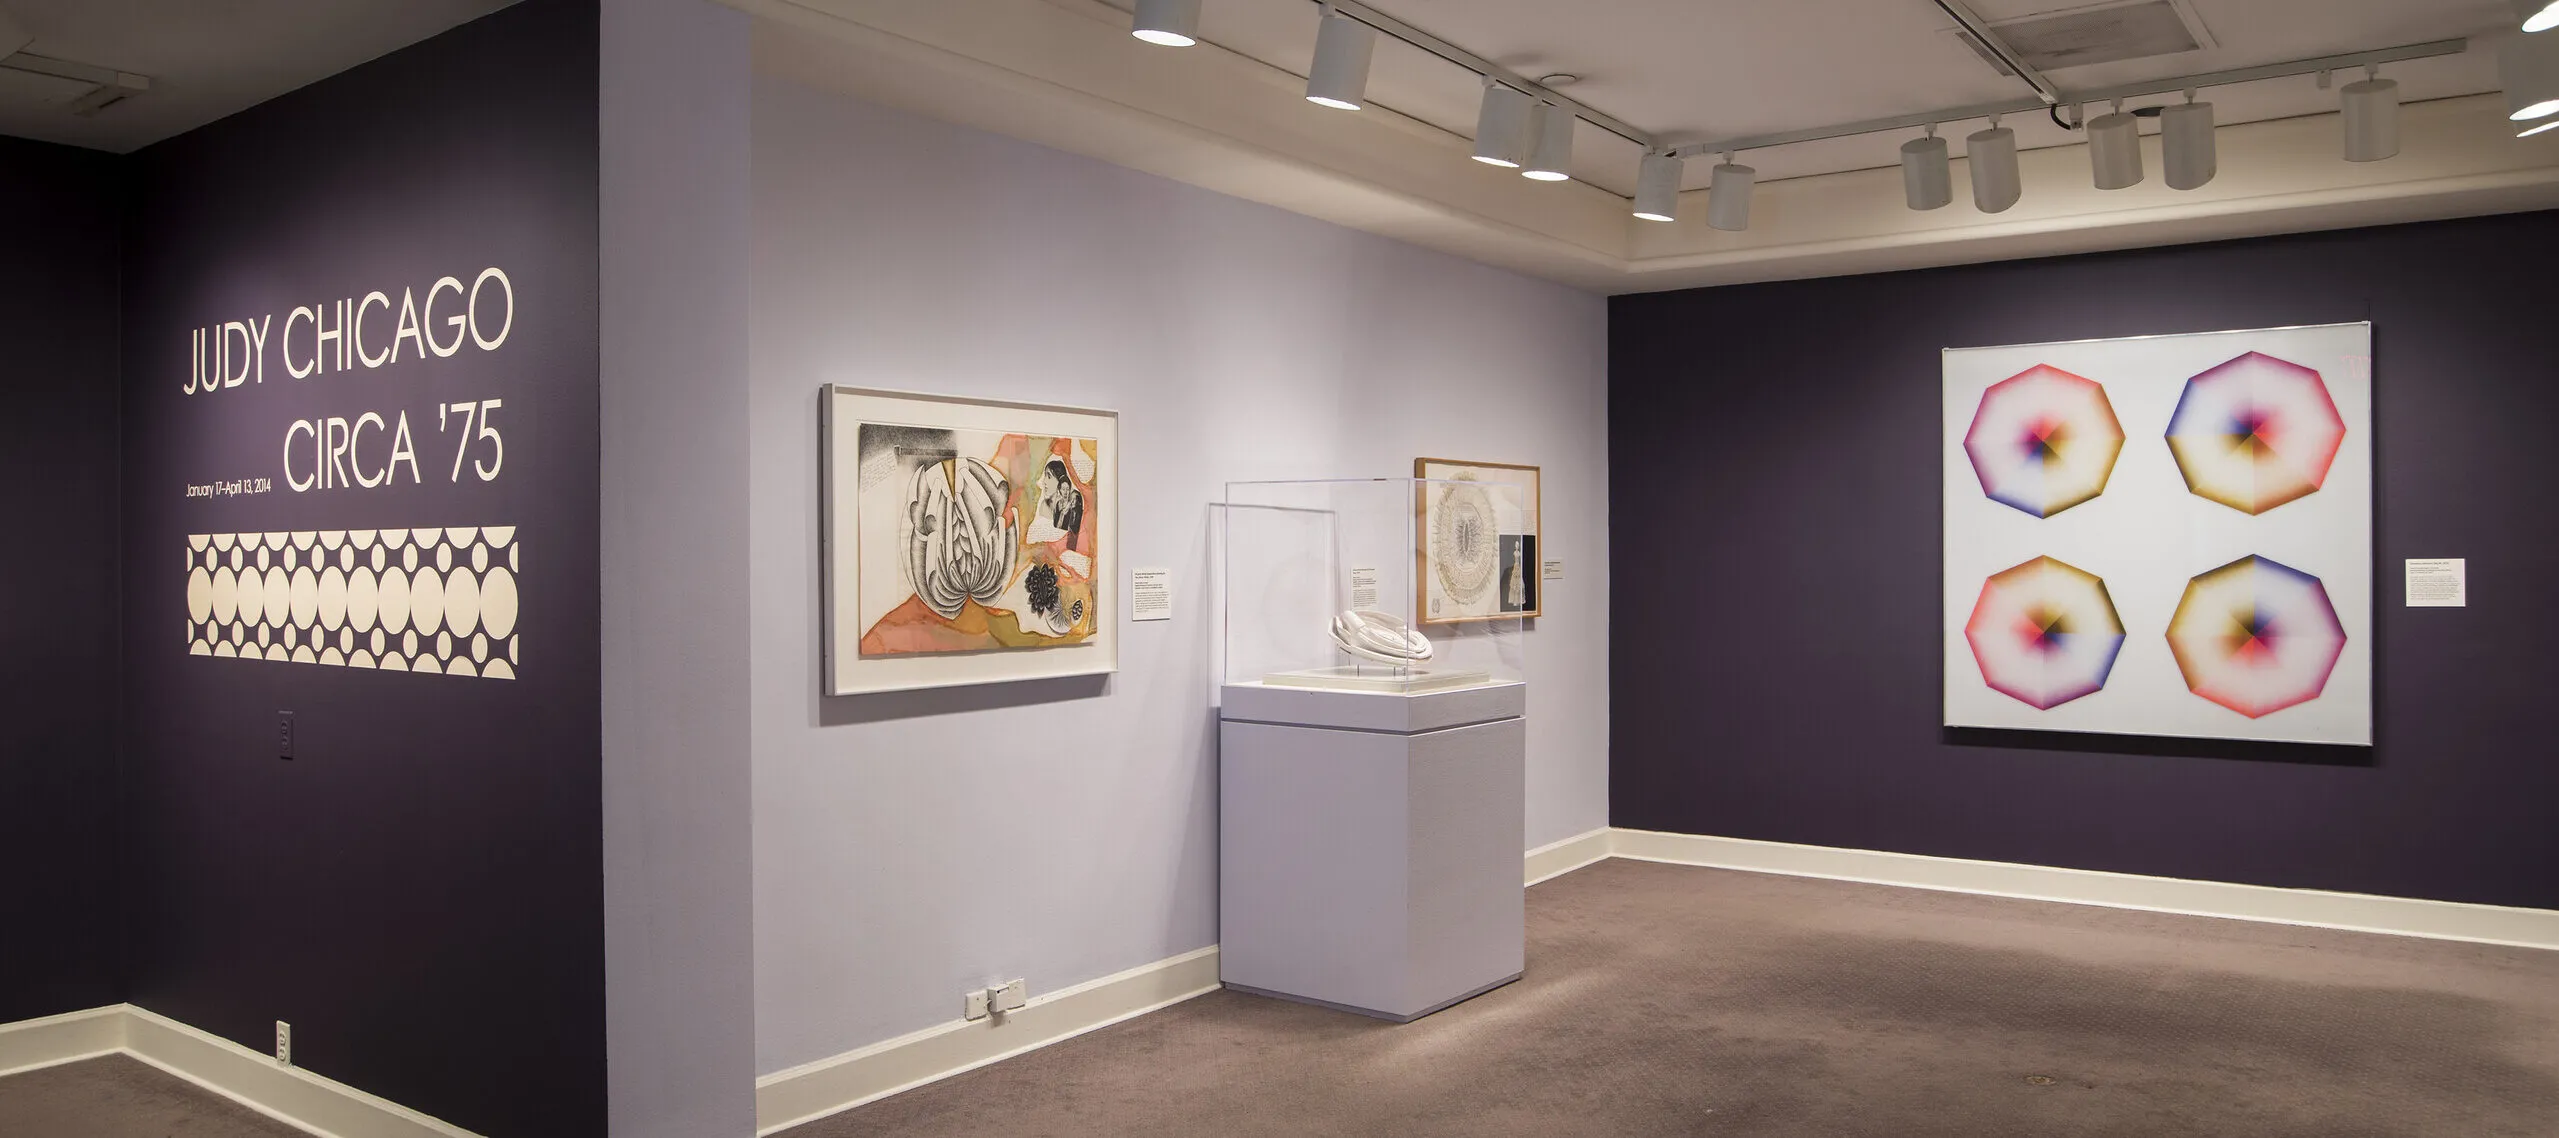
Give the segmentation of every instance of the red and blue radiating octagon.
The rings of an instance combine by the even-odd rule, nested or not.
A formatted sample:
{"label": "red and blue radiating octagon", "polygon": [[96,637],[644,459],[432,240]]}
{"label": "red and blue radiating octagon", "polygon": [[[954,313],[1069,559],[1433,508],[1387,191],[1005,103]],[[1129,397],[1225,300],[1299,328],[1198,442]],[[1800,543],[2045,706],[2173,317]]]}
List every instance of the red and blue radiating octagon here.
{"label": "red and blue radiating octagon", "polygon": [[1966,627],[1966,636],[1987,686],[2044,711],[2103,689],[2126,636],[2102,578],[2046,555],[1988,577]]}
{"label": "red and blue radiating octagon", "polygon": [[2126,438],[2101,384],[2048,365],[2039,365],[1987,388],[1965,439],[1965,447],[1986,497],[2043,519],[2099,496],[2103,491]]}
{"label": "red and blue radiating octagon", "polygon": [[2348,639],[2321,579],[2264,557],[2251,555],[2192,578],[2170,622],[2167,637],[2186,684],[2193,693],[2253,719],[2319,697]]}
{"label": "red and blue radiating octagon", "polygon": [[2253,516],[2320,490],[2347,431],[2321,375],[2312,368],[2252,351],[2189,379],[2166,433],[2167,440],[2191,493]]}

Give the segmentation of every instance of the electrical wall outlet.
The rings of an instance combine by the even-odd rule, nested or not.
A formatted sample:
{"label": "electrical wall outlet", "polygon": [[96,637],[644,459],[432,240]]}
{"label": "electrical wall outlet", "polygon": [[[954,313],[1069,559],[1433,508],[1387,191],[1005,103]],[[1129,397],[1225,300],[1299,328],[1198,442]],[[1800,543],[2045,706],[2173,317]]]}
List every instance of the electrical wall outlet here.
{"label": "electrical wall outlet", "polygon": [[277,716],[277,739],[278,755],[280,759],[290,760],[295,758],[295,715],[289,711],[278,711]]}
{"label": "electrical wall outlet", "polygon": [[292,1027],[287,1021],[277,1020],[275,1024],[275,1040],[274,1047],[276,1060],[282,1065],[289,1066],[293,1065],[292,1052]]}
{"label": "electrical wall outlet", "polygon": [[1026,1005],[1026,982],[1018,977],[988,992],[994,1012],[1007,1012],[1020,1009]]}
{"label": "electrical wall outlet", "polygon": [[970,1021],[982,1020],[989,1016],[991,988],[968,991],[964,998],[964,1019]]}

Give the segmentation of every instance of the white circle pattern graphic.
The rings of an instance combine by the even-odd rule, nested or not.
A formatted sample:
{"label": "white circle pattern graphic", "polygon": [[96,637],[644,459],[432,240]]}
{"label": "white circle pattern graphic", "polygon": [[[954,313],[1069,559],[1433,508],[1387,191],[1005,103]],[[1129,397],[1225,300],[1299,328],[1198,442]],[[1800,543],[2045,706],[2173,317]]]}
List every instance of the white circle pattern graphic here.
{"label": "white circle pattern graphic", "polygon": [[481,582],[481,618],[488,635],[501,639],[512,636],[516,622],[518,598],[514,575],[505,567],[490,569]]}
{"label": "white circle pattern graphic", "polygon": [[520,654],[519,527],[467,527],[188,535],[183,593],[188,619],[188,653],[198,656],[305,663],[417,674],[514,679]]}
{"label": "white circle pattern graphic", "polygon": [[445,613],[446,625],[455,636],[467,635],[477,627],[480,617],[480,583],[467,568],[454,570],[448,577],[445,592]]}
{"label": "white circle pattern graphic", "polygon": [[435,632],[441,625],[445,617],[443,580],[433,568],[421,567],[412,578],[410,584],[410,621],[421,635]]}
{"label": "white circle pattern graphic", "polygon": [[394,567],[385,571],[380,579],[378,605],[381,622],[386,631],[397,634],[406,628],[410,606],[409,578],[401,569]]}
{"label": "white circle pattern graphic", "polygon": [[216,570],[212,579],[212,607],[211,616],[214,623],[229,623],[238,612],[239,599],[236,576],[231,568],[224,567]]}
{"label": "white circle pattern graphic", "polygon": [[331,564],[320,576],[318,588],[318,614],[322,627],[330,629],[338,629],[345,620],[347,609],[347,584],[345,576],[337,566]]}
{"label": "white circle pattern graphic", "polygon": [[378,594],[377,585],[378,579],[370,567],[359,567],[348,577],[346,601],[348,623],[358,631],[372,628],[376,619]]}
{"label": "white circle pattern graphic", "polygon": [[319,588],[317,579],[310,568],[306,566],[295,570],[291,580],[291,619],[294,626],[305,628],[310,627],[319,609]]}
{"label": "white circle pattern graphic", "polygon": [[289,575],[281,565],[268,568],[264,580],[264,611],[266,623],[281,628],[288,624],[290,620],[292,594]]}

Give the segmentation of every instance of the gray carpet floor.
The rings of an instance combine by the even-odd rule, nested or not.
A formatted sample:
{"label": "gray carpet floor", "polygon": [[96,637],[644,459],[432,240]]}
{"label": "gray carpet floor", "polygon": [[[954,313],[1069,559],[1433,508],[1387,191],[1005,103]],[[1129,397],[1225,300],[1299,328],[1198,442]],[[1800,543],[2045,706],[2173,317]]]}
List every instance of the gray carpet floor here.
{"label": "gray carpet floor", "polygon": [[787,1138],[1024,1135],[1501,1135],[2246,1136],[2256,1138],[2559,1136],[2559,953],[2011,900],[1615,860],[1531,888],[1525,979],[1408,1026],[1224,991],[791,1130]]}
{"label": "gray carpet floor", "polygon": [[[785,1132],[787,1137],[1051,1135],[1503,1135],[2142,1136],[2549,1138],[2559,1135],[2559,953],[2009,900],[1611,860],[1530,889],[1528,970],[1524,980],[1407,1026],[1225,991]],[[131,1059],[111,1056],[0,1079],[0,1134],[13,1138],[292,1138],[297,1132]]]}
{"label": "gray carpet floor", "polygon": [[307,1134],[123,1054],[111,1055],[0,1078],[0,1134],[13,1138],[308,1138]]}

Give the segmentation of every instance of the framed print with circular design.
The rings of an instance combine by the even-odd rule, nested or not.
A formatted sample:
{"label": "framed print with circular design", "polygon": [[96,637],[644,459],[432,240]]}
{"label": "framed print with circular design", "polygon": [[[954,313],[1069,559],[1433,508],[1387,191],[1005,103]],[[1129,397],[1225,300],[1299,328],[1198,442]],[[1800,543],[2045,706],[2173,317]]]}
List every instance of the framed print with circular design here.
{"label": "framed print with circular design", "polygon": [[1425,480],[1417,487],[1417,609],[1424,624],[1531,618],[1542,615],[1540,560],[1540,468],[1530,465],[1421,458],[1414,462],[1414,477]]}

